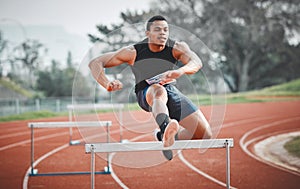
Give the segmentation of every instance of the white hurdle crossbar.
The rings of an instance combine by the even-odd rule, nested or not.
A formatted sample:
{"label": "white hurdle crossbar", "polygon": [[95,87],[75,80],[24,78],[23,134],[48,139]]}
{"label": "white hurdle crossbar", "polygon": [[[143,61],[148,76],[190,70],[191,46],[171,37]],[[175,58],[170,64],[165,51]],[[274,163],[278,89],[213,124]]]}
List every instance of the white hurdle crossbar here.
{"label": "white hurdle crossbar", "polygon": [[194,149],[205,148],[226,148],[226,183],[227,189],[231,188],[230,187],[230,147],[233,147],[234,143],[232,138],[228,138],[224,139],[214,139],[192,140],[183,140],[175,141],[174,145],[167,147],[163,147],[162,142],[138,142],[116,143],[103,143],[85,144],[85,153],[91,153],[91,188],[94,188],[95,164],[95,153],[102,153],[123,152],[146,151],[151,151],[174,150]]}
{"label": "white hurdle crossbar", "polygon": [[[107,142],[111,141],[110,140],[109,133],[109,128],[112,124],[112,121],[103,121],[83,122],[72,122],[69,121],[65,122],[32,122],[28,123],[28,126],[31,130],[31,171],[30,176],[34,176],[41,175],[39,176],[52,175],[58,175],[77,174],[89,174],[91,173],[80,172],[70,173],[72,172],[58,173],[38,173],[38,169],[34,169],[34,128],[64,128],[83,127],[101,127],[105,126],[107,130]],[[108,171],[109,169],[109,161],[108,159],[107,165]],[[103,173],[104,174],[109,174],[105,169]]]}
{"label": "white hurdle crossbar", "polygon": [[[120,135],[120,142],[122,142],[123,132],[123,115],[122,111],[124,108],[124,104],[70,104],[66,106],[69,112],[69,121],[73,121],[73,115],[75,110],[97,110],[114,109],[114,108],[118,109],[119,117]],[[77,141],[72,141],[72,134],[73,132],[71,127],[70,129],[70,144],[77,144]]]}

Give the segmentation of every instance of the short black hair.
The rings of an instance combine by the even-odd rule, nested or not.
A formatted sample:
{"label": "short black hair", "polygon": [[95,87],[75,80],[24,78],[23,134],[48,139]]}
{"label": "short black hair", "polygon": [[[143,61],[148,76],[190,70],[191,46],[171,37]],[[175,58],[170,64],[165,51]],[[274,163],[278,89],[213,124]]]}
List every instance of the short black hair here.
{"label": "short black hair", "polygon": [[167,21],[165,17],[164,19],[164,17],[160,15],[158,15],[151,17],[147,22],[146,26],[146,30],[149,31],[150,29],[151,24],[155,21],[159,20],[160,21]]}

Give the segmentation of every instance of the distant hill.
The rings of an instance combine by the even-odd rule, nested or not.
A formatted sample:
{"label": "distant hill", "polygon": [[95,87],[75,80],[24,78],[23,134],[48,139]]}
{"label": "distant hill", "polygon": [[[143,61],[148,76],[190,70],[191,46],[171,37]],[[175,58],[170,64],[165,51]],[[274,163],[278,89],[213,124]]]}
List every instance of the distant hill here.
{"label": "distant hill", "polygon": [[25,38],[30,39],[36,39],[45,45],[48,49],[48,59],[52,60],[53,59],[57,60],[61,62],[65,62],[67,56],[67,52],[70,51],[72,52],[73,58],[78,63],[84,56],[87,51],[92,45],[88,40],[88,37],[83,37],[79,35],[70,33],[63,28],[63,26],[53,25],[29,25],[21,26],[10,24],[0,24],[0,30],[2,31],[4,39],[9,41],[14,44],[19,44],[20,42],[25,40]]}
{"label": "distant hill", "polygon": [[[251,96],[268,97],[294,97],[299,98],[300,96],[300,79],[295,79],[297,80],[292,80],[292,81],[281,84],[268,87],[258,90],[250,91],[241,93],[237,93],[237,95]],[[232,94],[233,97],[236,94]]]}
{"label": "distant hill", "polygon": [[3,78],[1,79],[0,80],[0,99],[15,99],[13,98],[20,99],[25,99],[33,96],[32,95],[29,91],[28,91],[22,88],[22,87],[15,83],[7,79]]}
{"label": "distant hill", "polygon": [[263,89],[261,92],[270,93],[280,95],[286,95],[299,96],[300,94],[300,79],[298,79],[282,84],[269,87]]}

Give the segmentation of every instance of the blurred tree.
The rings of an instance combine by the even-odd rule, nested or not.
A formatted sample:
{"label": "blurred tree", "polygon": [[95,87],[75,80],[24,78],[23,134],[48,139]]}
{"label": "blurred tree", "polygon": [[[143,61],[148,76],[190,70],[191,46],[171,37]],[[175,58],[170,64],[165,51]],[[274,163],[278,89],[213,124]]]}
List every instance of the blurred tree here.
{"label": "blurred tree", "polygon": [[39,67],[39,64],[42,63],[42,57],[47,53],[47,49],[45,48],[43,44],[36,40],[33,40],[29,39],[17,46],[14,50],[14,62],[18,62],[19,60],[23,66],[23,67],[22,71],[26,73],[26,68],[28,71],[28,76],[21,76],[24,77],[23,80],[27,78],[29,79],[28,81],[28,85],[32,90],[34,86],[34,71],[37,71]]}
{"label": "blurred tree", "polygon": [[244,0],[231,0],[225,1],[218,0],[214,1],[206,1],[203,5],[204,12],[200,19],[202,27],[204,31],[209,31],[206,35],[207,39],[211,41],[213,49],[227,58],[219,63],[223,71],[225,80],[230,88],[233,92],[244,91],[250,89],[254,89],[284,82],[299,77],[300,75],[294,71],[286,72],[291,69],[296,70],[300,68],[298,63],[299,55],[292,53],[299,50],[299,45],[295,46],[289,43],[292,35],[295,31],[299,31],[299,10],[300,6],[298,2],[294,0],[287,1],[279,0],[275,1],[259,0],[248,1]]}
{"label": "blurred tree", "polygon": [[[43,92],[44,95],[48,97],[51,96],[52,96],[54,88],[54,81],[53,83],[52,78],[50,72],[45,70],[42,70],[38,72],[37,77],[36,89]],[[53,62],[52,63],[53,65]]]}
{"label": "blurred tree", "polygon": [[68,52],[67,57],[67,67],[63,69],[62,69],[58,66],[60,63],[52,59],[52,63],[50,69],[43,70],[38,72],[37,82],[36,87],[37,90],[43,91],[44,95],[48,97],[68,97],[72,96],[72,90],[75,74],[80,78],[79,81],[81,82],[76,84],[76,87],[80,87],[81,88],[77,91],[80,91],[80,93],[75,95],[80,96],[89,96],[89,90],[86,79],[85,78],[81,73],[74,68],[74,64],[71,52]]}
{"label": "blurred tree", "polygon": [[8,41],[4,39],[2,32],[0,30],[0,78],[4,77],[3,76],[3,67],[4,61],[2,57],[4,53],[4,51],[7,47],[7,45]]}
{"label": "blurred tree", "polygon": [[244,0],[216,0],[212,1],[208,0],[201,1],[191,0],[179,1],[173,2],[165,0],[160,0],[156,7],[159,13],[168,15],[170,22],[190,30],[201,39],[214,51],[218,53],[220,58],[218,63],[224,74],[224,78],[231,91],[235,92],[264,87],[298,78],[300,74],[294,70],[299,70],[299,40],[296,46],[291,43],[295,34],[299,33],[300,4],[295,0],[286,1],[282,0],[275,1],[271,0],[254,0],[250,1]]}
{"label": "blurred tree", "polygon": [[140,13],[136,11],[132,12],[131,12],[127,10],[126,12],[121,12],[120,15],[122,22],[121,24],[112,24],[109,26],[101,24],[96,25],[97,31],[98,29],[99,34],[95,35],[89,34],[88,35],[89,38],[92,43],[101,43],[107,45],[103,48],[103,52],[106,52],[116,50],[127,45],[137,42],[136,40],[142,39],[145,35],[144,32],[140,33],[140,31],[145,31],[140,27],[140,23],[144,23],[146,19],[150,16],[152,12],[146,12],[144,11]]}
{"label": "blurred tree", "polygon": [[63,86],[62,85],[62,72],[58,67],[58,62],[54,60],[51,61],[51,66],[50,70],[42,70],[38,72],[37,84],[36,86],[37,90],[43,91],[44,95],[48,97],[52,97],[63,96],[62,93]]}
{"label": "blurred tree", "polygon": [[[113,25],[110,27],[103,25],[97,27],[101,36],[95,36],[89,35],[92,42],[100,42],[109,45],[103,52],[117,49],[128,44],[133,44],[134,40],[126,40],[127,35],[133,36],[137,34],[130,29],[131,34],[125,33],[120,28],[128,27],[128,25],[140,22],[145,22],[146,19],[155,14],[161,14],[165,16],[170,24],[181,27],[189,31],[204,42],[212,51],[211,55],[205,54],[199,54],[205,65],[204,69],[207,77],[214,78],[216,74],[216,67],[221,68],[225,81],[232,92],[244,91],[263,87],[288,81],[300,77],[300,73],[298,71],[300,67],[299,58],[299,39],[297,39],[297,34],[299,37],[300,15],[300,5],[298,0],[206,0],[199,1],[195,0],[171,1],[168,0],[157,0],[152,3],[151,11],[140,13],[132,12],[121,13],[123,23],[117,26]],[[197,74],[191,78],[201,87],[203,82]],[[140,29],[136,28],[139,34],[139,38],[145,34]],[[217,83],[219,82],[211,78],[212,83]],[[122,31],[118,34],[117,30]]]}
{"label": "blurred tree", "polygon": [[73,62],[72,53],[69,51],[68,50],[66,62],[67,62],[67,68],[73,68]]}

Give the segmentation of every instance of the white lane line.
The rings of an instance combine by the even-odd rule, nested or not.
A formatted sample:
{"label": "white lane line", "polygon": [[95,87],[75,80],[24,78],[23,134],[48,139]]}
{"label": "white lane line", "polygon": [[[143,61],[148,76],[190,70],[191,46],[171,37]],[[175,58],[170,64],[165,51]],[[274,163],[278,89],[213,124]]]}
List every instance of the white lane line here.
{"label": "white lane line", "polygon": [[[9,134],[4,135],[0,136],[0,139],[2,139],[14,137],[24,135],[30,135],[31,133],[31,131],[22,131],[24,132],[20,132]],[[37,130],[39,131],[35,131],[35,133],[50,132],[47,130]]]}
{"label": "white lane line", "polygon": [[[255,143],[253,153],[267,163],[269,163],[283,167],[292,171],[292,172],[296,172],[297,175],[300,176],[300,171],[297,167],[297,163],[294,164],[294,162],[299,162],[299,160],[297,157],[290,155],[287,151],[283,149],[283,144],[288,141],[291,137],[295,137],[300,135],[300,133],[299,129],[297,130],[285,130],[285,132],[279,132],[269,133],[265,135],[261,135],[264,137],[259,137],[255,138],[258,139],[252,142]],[[280,151],[271,148],[278,145],[281,146],[280,148],[285,151],[278,150]],[[276,160],[274,162],[273,157],[273,153],[274,153],[278,154],[276,155],[274,154]],[[282,156],[281,157],[277,159],[277,155]],[[267,153],[266,154],[263,152],[267,151]],[[280,159],[283,158],[285,159]]]}
{"label": "white lane line", "polygon": [[[69,143],[65,144],[45,154],[38,159],[34,162],[33,167],[35,167],[42,161],[52,155],[68,147],[69,145]],[[28,182],[29,178],[29,174],[31,173],[31,167],[29,167],[26,172],[25,176],[23,180],[23,189],[27,189]]]}
{"label": "white lane line", "polygon": [[[199,174],[220,185],[226,187],[226,184],[220,181],[205,173],[201,171],[197,168],[195,167],[185,159],[184,158],[181,152],[179,154],[179,158],[191,169]],[[247,123],[255,121],[259,121],[267,119],[271,119],[275,116],[272,116],[268,117],[257,118],[252,118],[245,120],[240,120],[233,123],[224,124],[223,127],[237,126],[243,123]],[[113,158],[116,153],[112,153],[110,157],[110,162],[111,174],[113,178],[122,188],[127,189],[129,188],[121,181],[121,180],[113,170],[113,167],[111,163]],[[148,133],[134,138],[129,141],[135,141],[144,137],[151,134]],[[232,189],[236,189],[237,188],[231,187]]]}
{"label": "white lane line", "polygon": [[[0,151],[6,150],[11,148],[26,144],[31,142],[31,139],[27,139],[29,140],[24,140],[19,142],[7,145],[0,148]],[[38,141],[47,139],[56,137],[64,135],[67,135],[68,133],[69,132],[65,132],[61,133],[58,133],[44,136],[35,138],[34,141]]]}
{"label": "white lane line", "polygon": [[1,125],[0,128],[1,129],[4,129],[8,132],[20,131],[21,128],[22,130],[27,127],[24,127],[24,125],[19,125],[17,126],[13,126],[5,127],[1,128]]}
{"label": "white lane line", "polygon": [[118,185],[124,189],[129,189],[121,180],[114,171],[113,168],[112,163],[111,163],[113,158],[116,153],[112,153],[109,157],[109,166],[111,173],[112,178],[113,178]]}
{"label": "white lane line", "polygon": [[[113,166],[112,166],[113,164],[111,163],[113,158],[116,153],[112,153],[110,156],[110,160],[109,167],[110,165],[111,174],[112,178],[116,181],[116,183],[124,189],[129,189],[121,180],[113,170]],[[135,137],[129,140],[131,141],[135,141],[143,138],[151,134],[152,133],[149,133],[145,134]]]}
{"label": "white lane line", "polygon": [[[261,162],[273,167],[287,172],[295,175],[299,176],[299,173],[296,173],[290,170],[276,165],[269,162],[265,161],[249,151],[248,148],[248,147],[251,143],[256,141],[256,139],[255,138],[248,141],[246,141],[247,137],[252,134],[260,130],[270,127],[276,126],[281,124],[299,120],[300,118],[300,117],[292,117],[294,118],[290,118],[282,120],[267,124],[261,126],[251,130],[245,133],[242,137],[239,142],[239,144],[243,151],[249,156]],[[260,139],[262,137],[260,136],[256,138]]]}
{"label": "white lane line", "polygon": [[[6,150],[11,148],[26,144],[26,143],[30,143],[31,141],[31,139],[27,139],[29,140],[25,140],[11,144],[1,147],[0,146],[0,151]],[[59,136],[65,135],[69,135],[69,132],[65,132],[61,133],[57,133],[50,135],[48,135],[40,137],[36,137],[34,140],[34,141],[38,141],[47,139]],[[41,131],[41,130],[37,132],[34,133],[49,132],[49,130],[45,130]]]}
{"label": "white lane line", "polygon": [[[69,145],[69,143],[68,143],[56,148],[49,152],[45,154],[36,160],[35,160],[33,168],[35,167],[42,161],[56,153],[68,147]],[[31,166],[28,168],[23,179],[23,189],[27,189],[28,187],[29,173],[30,175],[31,170]],[[78,140],[81,142],[85,142],[83,141],[93,139],[98,137],[100,136],[98,135],[94,135]],[[112,134],[119,133],[119,130],[115,130],[110,132]],[[106,135],[106,133],[102,133],[101,135]]]}
{"label": "white lane line", "polygon": [[20,132],[9,134],[4,135],[0,136],[0,139],[11,138],[9,137],[14,137],[22,135],[29,135],[30,133],[30,131],[23,131],[25,132]]}
{"label": "white lane line", "polygon": [[277,121],[270,123],[262,125],[251,130],[250,130],[243,135],[239,142],[239,143],[241,147],[244,151],[245,152],[250,156],[253,157],[249,151],[244,147],[248,146],[249,141],[246,142],[247,137],[252,134],[256,132],[266,128],[271,127],[285,123],[291,122],[292,121],[299,120],[300,118],[300,117],[295,117],[297,118],[293,117],[295,118],[290,118],[278,121]]}
{"label": "white lane line", "polygon": [[232,127],[233,125],[233,127],[241,125],[241,124],[245,124],[254,122],[259,121],[272,119],[276,117],[277,116],[267,116],[269,117],[263,116],[265,117],[259,117],[244,119],[236,121],[230,123],[224,124],[222,128]]}
{"label": "white lane line", "polygon": [[[117,183],[123,188],[128,188],[118,177],[113,170],[111,164],[110,168],[111,167],[112,176]],[[23,181],[23,189],[27,189],[28,185],[29,174],[31,170],[31,167],[29,167],[28,170],[25,175]],[[146,134],[136,137],[130,140],[132,140],[133,141],[144,137],[148,135],[150,133]],[[223,127],[237,126],[231,123],[229,124],[225,124]],[[50,156],[54,154],[53,153],[49,153],[51,152],[47,153],[47,157],[42,158],[45,159]],[[64,145],[60,147],[57,148],[62,148],[59,150],[55,150],[55,153],[63,149]],[[241,120],[243,121],[237,121],[237,123],[245,123],[245,120]],[[116,131],[112,131],[111,134],[119,132],[119,130],[114,130]],[[252,120],[262,120],[259,118],[255,118]],[[263,119],[270,119],[270,116],[269,118],[264,117]],[[114,154],[116,153],[112,154],[111,159],[112,160]],[[34,167],[38,165],[36,163]],[[37,162],[39,160],[38,158]],[[196,169],[198,170],[197,167]],[[272,117],[274,117],[273,115]],[[83,140],[85,140],[84,138]],[[111,160],[110,162],[112,162]]]}
{"label": "white lane line", "polygon": [[[207,174],[202,171],[194,166],[188,161],[186,160],[181,152],[182,151],[178,151],[179,157],[182,162],[191,169],[197,173],[220,185],[226,187],[226,184]],[[236,126],[238,126],[242,124],[251,123],[256,121],[260,121],[265,120],[272,119],[276,116],[270,116],[268,117],[259,117],[251,118],[244,120],[240,120],[233,122],[225,124],[224,124],[222,128],[226,128]],[[230,186],[231,188],[236,189],[235,187]]]}
{"label": "white lane line", "polygon": [[[227,183],[222,182],[219,180],[205,173],[194,166],[188,161],[186,160],[180,150],[179,149],[178,154],[180,156],[178,156],[183,163],[191,169],[197,173],[210,180],[215,183],[224,187],[228,186],[225,184]],[[237,188],[230,186],[230,188],[234,189],[238,189]]]}

